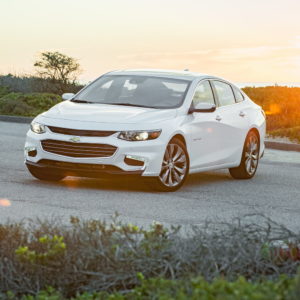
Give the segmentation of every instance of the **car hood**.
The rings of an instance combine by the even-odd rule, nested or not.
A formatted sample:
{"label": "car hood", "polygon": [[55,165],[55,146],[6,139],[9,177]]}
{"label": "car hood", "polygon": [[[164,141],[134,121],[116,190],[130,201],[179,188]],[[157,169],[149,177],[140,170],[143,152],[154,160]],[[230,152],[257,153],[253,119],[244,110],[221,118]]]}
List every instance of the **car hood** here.
{"label": "car hood", "polygon": [[158,109],[124,106],[100,104],[76,103],[69,101],[65,101],[53,107],[41,115],[45,118],[75,121],[105,123],[126,123],[130,124],[139,123],[150,123],[162,121],[176,117],[176,109]]}

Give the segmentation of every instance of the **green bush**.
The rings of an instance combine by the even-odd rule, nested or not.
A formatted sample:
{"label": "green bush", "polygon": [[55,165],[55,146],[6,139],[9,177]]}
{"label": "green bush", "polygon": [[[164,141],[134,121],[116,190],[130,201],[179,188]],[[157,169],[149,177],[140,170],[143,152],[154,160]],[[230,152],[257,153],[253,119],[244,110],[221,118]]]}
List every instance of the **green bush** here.
{"label": "green bush", "polygon": [[76,93],[84,86],[77,83],[70,84],[68,83],[64,83],[58,80],[54,80],[46,78],[42,78],[34,76],[18,76],[9,74],[7,75],[0,75],[0,87],[7,87],[11,92],[32,93],[52,93],[60,95],[66,92]]}
{"label": "green bush", "polygon": [[[86,292],[72,297],[73,300],[92,300],[96,299],[121,300],[145,300],[143,299],[182,300],[188,299],[201,300],[299,300],[299,276],[296,278],[290,278],[283,276],[278,279],[273,281],[268,280],[264,280],[252,282],[248,281],[244,277],[240,277],[236,280],[231,282],[221,278],[214,279],[212,282],[208,282],[201,277],[192,278],[181,280],[169,280],[161,278],[142,279],[140,285],[125,293],[115,292],[109,293],[105,292],[93,293]],[[35,299],[42,300],[62,300],[66,298],[59,292],[51,287],[38,293],[35,297],[26,295],[21,298],[24,300],[31,300]],[[7,296],[13,297],[13,293],[8,293]]]}
{"label": "green bush", "polygon": [[0,98],[10,93],[10,91],[8,87],[4,86],[0,86]]}
{"label": "green bush", "polygon": [[61,97],[57,95],[53,94],[45,93],[31,93],[27,94],[17,93],[9,93],[0,98],[0,114],[8,115],[31,116],[35,116],[47,110],[53,106],[61,101]]}
{"label": "green bush", "polygon": [[[160,280],[171,280],[165,283],[173,288],[178,285],[172,281],[201,276],[207,283],[221,277],[230,282],[235,281],[242,276],[252,283],[267,279],[276,282],[283,273],[291,278],[296,276],[300,261],[300,257],[297,253],[300,242],[300,235],[289,230],[264,217],[260,223],[255,216],[255,224],[246,215],[242,221],[221,224],[207,223],[205,227],[193,227],[187,232],[182,232],[179,227],[167,229],[160,224],[155,224],[148,230],[120,222],[116,219],[110,224],[96,220],[84,221],[72,216],[70,224],[65,224],[58,220],[39,222],[29,221],[25,223],[0,225],[0,293],[12,292],[17,296],[26,294],[35,295],[50,286],[65,297],[69,297],[86,292],[124,292],[138,287],[142,276],[147,279],[160,277]],[[283,249],[279,251],[274,241],[286,241]]]}

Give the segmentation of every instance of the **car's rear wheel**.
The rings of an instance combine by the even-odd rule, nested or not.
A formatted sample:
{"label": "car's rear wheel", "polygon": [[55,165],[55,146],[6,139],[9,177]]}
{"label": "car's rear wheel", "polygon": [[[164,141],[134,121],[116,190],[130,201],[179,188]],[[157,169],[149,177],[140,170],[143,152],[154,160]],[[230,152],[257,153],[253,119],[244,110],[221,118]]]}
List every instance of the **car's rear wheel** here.
{"label": "car's rear wheel", "polygon": [[61,180],[66,176],[62,174],[55,171],[44,168],[37,167],[27,164],[27,167],[32,176],[40,180],[47,181],[59,181]]}
{"label": "car's rear wheel", "polygon": [[250,131],[247,136],[246,139],[243,150],[241,162],[239,166],[235,168],[230,168],[229,171],[232,177],[236,179],[248,179],[252,178],[255,174],[258,166],[259,158],[259,139],[258,134],[254,131]]}
{"label": "car's rear wheel", "polygon": [[189,169],[189,159],[188,154],[186,148],[184,144],[180,139],[174,138],[169,143],[166,148],[161,168],[161,171],[158,177],[152,178],[150,180],[152,186],[157,190],[161,191],[170,192],[178,190],[184,183],[187,177]]}

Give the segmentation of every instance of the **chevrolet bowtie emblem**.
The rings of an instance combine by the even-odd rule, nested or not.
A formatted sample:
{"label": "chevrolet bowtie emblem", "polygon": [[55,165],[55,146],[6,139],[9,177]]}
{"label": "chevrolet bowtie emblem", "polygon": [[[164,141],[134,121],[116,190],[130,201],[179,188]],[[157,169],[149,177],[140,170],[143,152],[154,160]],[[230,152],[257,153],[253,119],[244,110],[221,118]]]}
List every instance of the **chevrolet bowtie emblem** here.
{"label": "chevrolet bowtie emblem", "polygon": [[70,141],[75,143],[80,142],[80,137],[75,137],[77,136],[73,137],[69,139]]}

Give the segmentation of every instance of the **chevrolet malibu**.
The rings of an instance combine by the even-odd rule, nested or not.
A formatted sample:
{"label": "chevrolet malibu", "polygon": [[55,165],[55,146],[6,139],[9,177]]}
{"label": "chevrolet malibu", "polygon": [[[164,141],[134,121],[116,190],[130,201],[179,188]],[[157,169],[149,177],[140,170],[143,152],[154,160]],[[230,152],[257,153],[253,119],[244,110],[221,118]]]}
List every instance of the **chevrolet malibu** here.
{"label": "chevrolet malibu", "polygon": [[34,119],[28,132],[25,147],[25,164],[32,175],[41,180],[59,181],[68,176],[102,177],[110,174],[143,176],[154,188],[163,191],[175,191],[181,187],[190,173],[227,168],[234,179],[251,179],[256,172],[259,160],[263,153],[266,122],[263,110],[235,85],[221,78],[187,71],[147,70],[123,70],[106,73],[75,94],[63,94],[64,101],[38,116]]}

